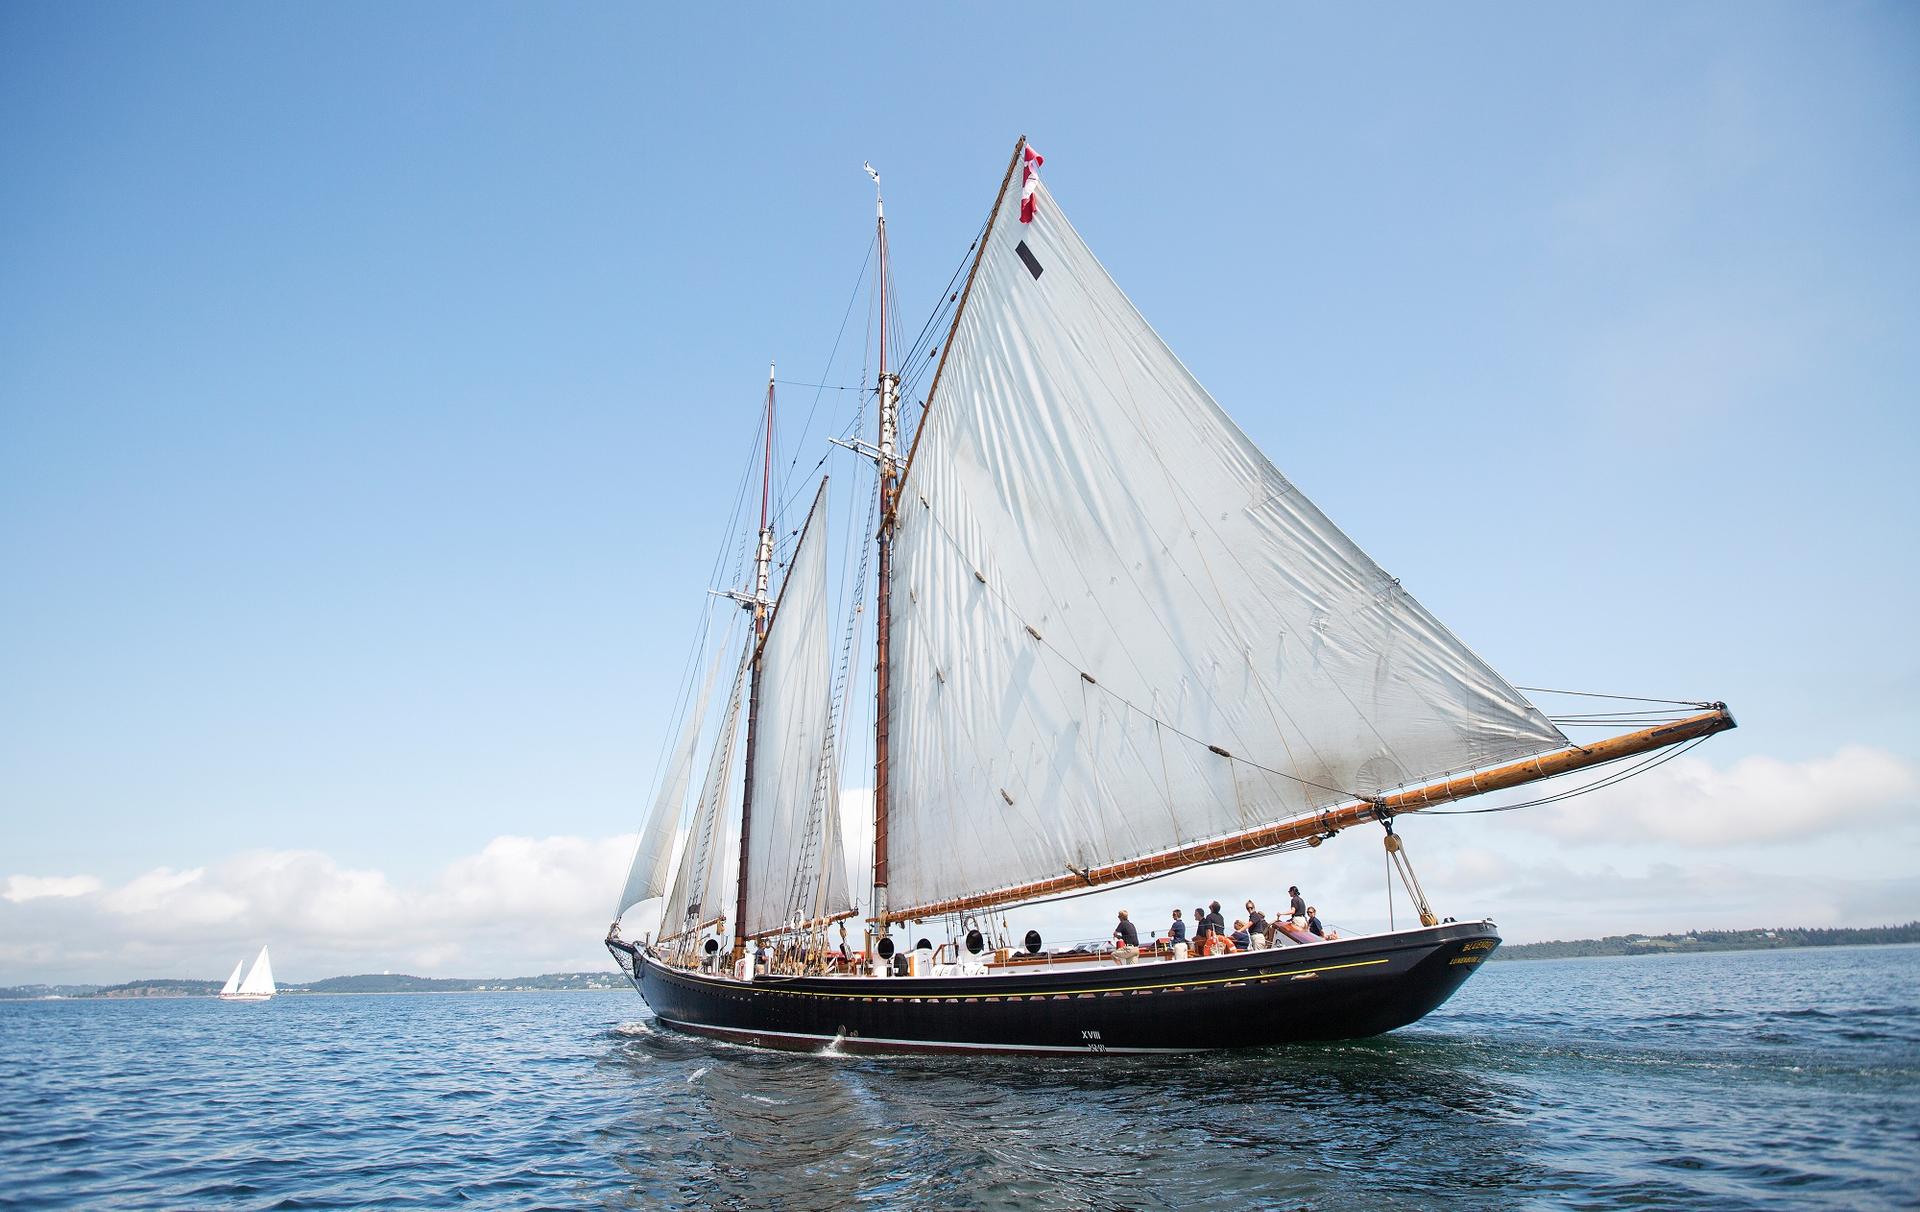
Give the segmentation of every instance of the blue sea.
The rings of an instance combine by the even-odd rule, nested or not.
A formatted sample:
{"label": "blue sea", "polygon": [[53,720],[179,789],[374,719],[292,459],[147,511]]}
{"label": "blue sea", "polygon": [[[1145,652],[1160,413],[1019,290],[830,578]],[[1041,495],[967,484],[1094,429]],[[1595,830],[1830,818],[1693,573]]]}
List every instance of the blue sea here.
{"label": "blue sea", "polygon": [[[261,1006],[185,1000],[0,1003],[0,1207],[306,1208],[381,1207],[1292,1209],[1463,1208],[1883,1208],[1920,1206],[1920,947],[1865,947],[1667,957],[1491,963],[1424,1023],[1373,1041],[1170,1058],[906,1059],[764,1053],[677,1036],[657,1027],[635,993],[281,997]],[[1221,1037],[1271,1034],[1261,1023],[1195,1024]]]}

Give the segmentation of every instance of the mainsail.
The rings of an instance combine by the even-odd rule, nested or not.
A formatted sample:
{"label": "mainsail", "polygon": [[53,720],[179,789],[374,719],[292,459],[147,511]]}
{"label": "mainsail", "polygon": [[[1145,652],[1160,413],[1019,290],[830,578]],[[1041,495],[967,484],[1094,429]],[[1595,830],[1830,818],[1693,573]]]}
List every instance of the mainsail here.
{"label": "mainsail", "polygon": [[746,908],[740,927],[748,937],[792,927],[816,917],[841,912],[851,907],[837,829],[837,772],[831,728],[831,685],[825,520],[826,483],[823,479],[796,545],[761,649],[760,700],[754,724],[757,752],[751,775]]}
{"label": "mainsail", "polygon": [[1098,263],[1043,185],[1030,224],[996,208],[898,497],[893,568],[888,826],[891,905],[904,907],[1005,889],[1228,835],[1426,778],[1562,748],[1567,739],[1300,494],[1183,367]]}
{"label": "mainsail", "polygon": [[662,782],[653,809],[639,837],[634,858],[615,913],[616,920],[639,902],[664,895],[674,860],[674,853],[692,768],[700,740],[706,707],[717,676],[730,648],[723,642],[717,648],[696,700],[686,718],[666,777]]}
{"label": "mainsail", "polygon": [[722,722],[713,747],[692,822],[662,914],[658,937],[675,938],[698,933],[704,925],[722,918],[726,914],[725,887],[729,847],[726,811],[729,790],[733,787],[738,734],[753,646],[750,641],[741,653]]}
{"label": "mainsail", "polygon": [[263,946],[251,969],[237,990],[238,995],[256,997],[271,997],[276,993],[276,989],[267,946]]}

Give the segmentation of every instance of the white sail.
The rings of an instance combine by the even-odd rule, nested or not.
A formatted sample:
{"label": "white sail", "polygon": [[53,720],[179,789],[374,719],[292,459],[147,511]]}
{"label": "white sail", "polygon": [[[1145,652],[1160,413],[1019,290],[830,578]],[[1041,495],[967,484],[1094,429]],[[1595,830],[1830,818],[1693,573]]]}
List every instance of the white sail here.
{"label": "white sail", "polygon": [[1304,498],[1190,375],[1106,274],[1042,185],[1031,224],[1008,202],[994,222],[901,491],[891,592],[890,902],[898,907],[984,892],[1215,838],[1422,777],[1561,747],[1565,738]]}
{"label": "white sail", "polygon": [[271,997],[276,993],[276,989],[267,946],[263,946],[251,969],[237,991],[241,996],[256,997]]}
{"label": "white sail", "polygon": [[707,704],[718,673],[728,655],[730,646],[723,641],[717,648],[694,705],[684,721],[667,774],[663,780],[650,815],[639,836],[636,851],[615,913],[616,919],[641,902],[665,894],[675,857],[674,853],[693,764],[701,736]]}
{"label": "white sail", "polygon": [[822,903],[846,906],[844,862],[836,851],[828,858],[825,841],[838,836],[825,825],[835,780],[830,726],[831,686],[825,519],[826,482],[822,481],[788,568],[762,649],[759,704],[755,720],[751,813],[747,834],[749,853],[745,933],[752,935],[806,921]]}
{"label": "white sail", "polygon": [[704,923],[731,913],[732,906],[724,900],[729,856],[737,863],[737,850],[729,851],[726,807],[733,787],[738,735],[753,644],[749,642],[740,656],[720,728],[716,736],[688,835],[669,888],[659,930],[659,938],[676,937]]}
{"label": "white sail", "polygon": [[219,992],[220,997],[229,997],[237,992],[240,986],[244,964],[244,960],[237,962],[231,974]]}

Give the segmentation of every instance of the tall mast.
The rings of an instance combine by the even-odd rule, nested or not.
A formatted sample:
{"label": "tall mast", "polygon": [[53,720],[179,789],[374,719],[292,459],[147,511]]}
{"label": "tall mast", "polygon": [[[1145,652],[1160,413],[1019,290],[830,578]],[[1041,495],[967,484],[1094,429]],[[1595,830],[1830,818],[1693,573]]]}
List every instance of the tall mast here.
{"label": "tall mast", "polygon": [[875,184],[878,261],[878,371],[879,423],[878,444],[880,525],[877,537],[878,561],[876,598],[875,739],[873,893],[874,905],[870,920],[879,922],[882,933],[887,931],[888,840],[889,781],[888,760],[890,677],[890,589],[893,534],[898,473],[898,376],[888,368],[889,299],[889,257],[886,223],[879,174],[867,166]]}
{"label": "tall mast", "polygon": [[[876,238],[878,247],[879,343],[879,436],[877,453],[879,466],[881,521],[877,537],[878,565],[876,597],[875,738],[873,906],[867,918],[885,935],[889,930],[888,874],[890,645],[891,618],[890,597],[892,550],[900,482],[903,474],[898,445],[898,376],[888,364],[890,261],[880,177],[869,163],[865,166],[876,187]],[[1025,144],[1024,134],[1018,140],[976,254],[941,352],[927,400],[930,405],[987,246],[987,241]]]}
{"label": "tall mast", "polygon": [[770,362],[765,408],[765,429],[763,441],[763,486],[758,544],[756,549],[754,592],[750,604],[753,615],[754,632],[747,725],[736,905],[733,928],[733,957],[736,962],[744,956],[746,943],[745,924],[749,886],[748,878],[753,778],[756,755],[757,716],[759,709],[763,648],[768,622],[769,599],[768,594],[774,543],[770,514],[771,472],[775,395],[775,366]]}

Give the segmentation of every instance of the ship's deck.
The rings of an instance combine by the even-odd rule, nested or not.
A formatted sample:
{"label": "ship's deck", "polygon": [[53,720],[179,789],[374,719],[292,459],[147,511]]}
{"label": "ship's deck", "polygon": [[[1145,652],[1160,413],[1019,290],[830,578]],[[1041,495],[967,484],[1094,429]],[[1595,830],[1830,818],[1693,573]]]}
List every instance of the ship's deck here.
{"label": "ship's deck", "polygon": [[[1112,952],[1043,952],[1037,955],[1011,954],[1005,961],[970,957],[963,961],[924,959],[915,964],[912,951],[900,952],[915,969],[908,972],[879,973],[855,969],[800,973],[761,969],[756,972],[756,979],[796,977],[857,982],[879,979],[906,980],[1002,977],[1027,974],[1105,972],[1128,966],[1146,968],[1191,964],[1220,956],[1205,956],[1192,952],[1179,959],[1166,947],[1142,948],[1130,965],[1117,960]],[[1270,952],[1307,951],[1332,943],[1391,937],[1387,935],[1343,934],[1306,943],[1290,942],[1228,954],[1251,955]],[[676,966],[676,970],[731,981],[737,980],[730,968],[718,970]]]}

